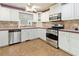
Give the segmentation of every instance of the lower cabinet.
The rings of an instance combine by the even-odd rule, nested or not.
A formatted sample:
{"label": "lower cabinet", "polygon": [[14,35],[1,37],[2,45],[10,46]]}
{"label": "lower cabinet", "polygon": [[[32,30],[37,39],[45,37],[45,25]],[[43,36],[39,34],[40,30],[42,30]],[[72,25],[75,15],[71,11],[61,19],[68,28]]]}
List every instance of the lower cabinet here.
{"label": "lower cabinet", "polygon": [[28,29],[29,31],[28,35],[29,34],[28,38],[29,36],[29,38],[27,39],[32,40],[36,38],[39,38],[37,37],[38,33],[37,35],[37,29]]}
{"label": "lower cabinet", "polygon": [[5,46],[7,46],[9,41],[8,40],[8,31],[0,31],[0,47]]}
{"label": "lower cabinet", "polygon": [[78,33],[74,33],[70,32],[59,31],[59,48],[62,49],[67,52],[73,55],[79,55],[79,34]]}
{"label": "lower cabinet", "polygon": [[46,40],[46,29],[37,29],[37,33],[38,37],[44,40]]}
{"label": "lower cabinet", "polygon": [[29,33],[28,35],[29,31],[28,29],[24,29],[22,30],[21,31],[21,40],[22,42],[28,40],[29,38]]}
{"label": "lower cabinet", "polygon": [[25,29],[21,30],[21,40],[22,42],[28,40],[32,40],[36,38],[40,38],[46,40],[46,29]]}
{"label": "lower cabinet", "polygon": [[68,36],[69,38],[69,33],[67,32],[59,31],[59,47],[67,52],[71,51],[70,50],[69,43],[69,39]]}
{"label": "lower cabinet", "polygon": [[78,55],[79,57],[79,33],[70,33],[70,50],[73,55]]}

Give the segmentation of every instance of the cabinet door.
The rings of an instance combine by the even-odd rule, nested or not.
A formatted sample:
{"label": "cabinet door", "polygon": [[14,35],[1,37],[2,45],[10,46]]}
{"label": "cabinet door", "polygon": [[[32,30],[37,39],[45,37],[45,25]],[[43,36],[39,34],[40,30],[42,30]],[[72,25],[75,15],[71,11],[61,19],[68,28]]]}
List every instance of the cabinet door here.
{"label": "cabinet door", "polygon": [[63,20],[73,20],[74,18],[74,3],[68,3],[70,4],[66,4],[61,7],[62,19]]}
{"label": "cabinet door", "polygon": [[32,38],[34,39],[38,38],[38,32],[37,34],[38,30],[37,29],[33,29],[32,34]]}
{"label": "cabinet door", "polygon": [[44,40],[46,40],[46,29],[36,29],[39,31],[37,32],[38,38],[40,38]]}
{"label": "cabinet door", "polygon": [[32,37],[34,36],[34,32],[33,29],[29,29],[29,36],[28,36],[30,40],[35,38]]}
{"label": "cabinet door", "polygon": [[10,9],[10,15],[11,21],[19,21],[19,12],[18,14],[19,11],[14,9]]}
{"label": "cabinet door", "polygon": [[38,13],[34,13],[33,16],[33,22],[38,22]]}
{"label": "cabinet door", "polygon": [[35,29],[29,29],[29,39],[32,40],[38,38],[37,30]]}
{"label": "cabinet door", "polygon": [[69,34],[70,33],[66,32],[59,31],[59,39],[58,37],[59,41],[59,48],[63,49],[64,51],[69,52],[70,51],[69,48]]}
{"label": "cabinet door", "polygon": [[70,52],[74,55],[79,55],[79,34],[75,33],[70,33]]}
{"label": "cabinet door", "polygon": [[5,46],[9,44],[8,41],[9,41],[8,38],[9,40],[8,35],[8,31],[0,31],[0,47]]}
{"label": "cabinet door", "polygon": [[75,19],[79,19],[79,3],[74,3],[75,5],[75,9],[74,7],[75,11]]}
{"label": "cabinet door", "polygon": [[22,42],[28,40],[29,38],[29,33],[28,35],[29,31],[28,29],[24,29],[22,30],[21,31],[21,40]]}
{"label": "cabinet door", "polygon": [[49,11],[45,11],[47,12],[41,13],[41,22],[49,22]]}
{"label": "cabinet door", "polygon": [[6,21],[10,21],[10,10],[7,8],[1,7],[0,13],[1,15],[1,19],[0,20]]}

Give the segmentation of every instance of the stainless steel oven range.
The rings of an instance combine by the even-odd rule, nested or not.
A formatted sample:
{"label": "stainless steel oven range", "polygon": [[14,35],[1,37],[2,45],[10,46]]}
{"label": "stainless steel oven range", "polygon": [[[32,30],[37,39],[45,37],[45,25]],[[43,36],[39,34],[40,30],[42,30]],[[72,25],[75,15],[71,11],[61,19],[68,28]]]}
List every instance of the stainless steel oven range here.
{"label": "stainless steel oven range", "polygon": [[53,46],[57,48],[58,48],[58,33],[59,29],[64,29],[64,25],[58,26],[59,25],[55,26],[51,26],[53,27],[47,29],[46,36],[47,42]]}

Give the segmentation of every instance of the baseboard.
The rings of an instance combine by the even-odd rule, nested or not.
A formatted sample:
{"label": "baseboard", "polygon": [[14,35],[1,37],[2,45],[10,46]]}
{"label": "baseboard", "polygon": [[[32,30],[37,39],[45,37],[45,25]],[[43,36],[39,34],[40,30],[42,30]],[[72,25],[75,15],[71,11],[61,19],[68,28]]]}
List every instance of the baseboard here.
{"label": "baseboard", "polygon": [[71,53],[63,49],[59,48],[61,50],[67,53],[71,56],[76,56]]}
{"label": "baseboard", "polygon": [[10,45],[4,45],[6,46],[1,46],[0,48],[8,47]]}

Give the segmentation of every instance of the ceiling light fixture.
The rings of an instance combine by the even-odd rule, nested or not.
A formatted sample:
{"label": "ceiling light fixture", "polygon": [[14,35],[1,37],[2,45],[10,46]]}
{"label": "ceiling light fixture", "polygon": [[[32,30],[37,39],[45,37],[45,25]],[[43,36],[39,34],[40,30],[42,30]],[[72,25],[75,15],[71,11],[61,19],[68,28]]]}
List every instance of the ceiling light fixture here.
{"label": "ceiling light fixture", "polygon": [[39,7],[34,5],[31,5],[31,3],[28,3],[26,6],[26,11],[31,12],[37,12],[37,9],[39,9]]}

